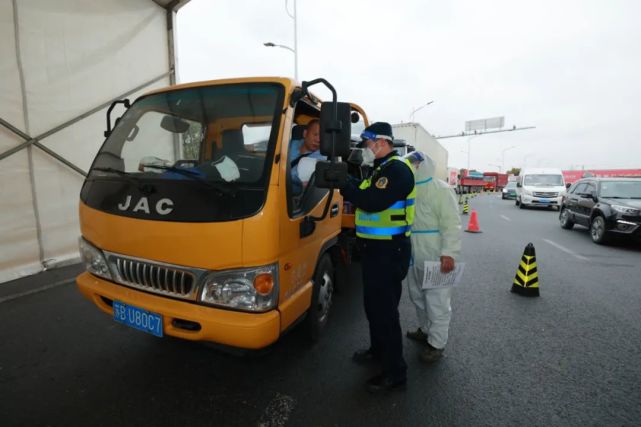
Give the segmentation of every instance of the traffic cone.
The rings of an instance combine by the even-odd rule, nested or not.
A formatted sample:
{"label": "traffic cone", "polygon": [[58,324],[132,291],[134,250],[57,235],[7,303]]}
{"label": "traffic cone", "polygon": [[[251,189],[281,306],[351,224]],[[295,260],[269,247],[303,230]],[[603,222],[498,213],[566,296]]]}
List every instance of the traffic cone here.
{"label": "traffic cone", "polygon": [[532,243],[528,243],[524,251],[512,285],[511,292],[514,292],[524,296],[539,297],[539,292],[538,275],[535,251],[535,249]]}
{"label": "traffic cone", "polygon": [[464,231],[474,233],[479,233],[483,232],[480,229],[478,221],[477,214],[476,210],[472,210],[467,229]]}

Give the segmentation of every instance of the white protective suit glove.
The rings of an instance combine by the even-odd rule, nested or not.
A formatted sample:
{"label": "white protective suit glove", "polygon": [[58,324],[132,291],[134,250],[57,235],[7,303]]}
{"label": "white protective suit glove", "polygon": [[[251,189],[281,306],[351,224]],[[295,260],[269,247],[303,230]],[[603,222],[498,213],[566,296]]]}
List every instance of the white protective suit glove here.
{"label": "white protective suit glove", "polygon": [[218,162],[214,165],[218,171],[224,181],[229,182],[234,181],[240,178],[239,170],[235,162],[226,156],[224,156],[222,160]]}
{"label": "white protective suit glove", "polygon": [[316,164],[318,159],[314,158],[304,157],[299,162],[297,166],[299,179],[305,184],[308,182],[312,175],[315,171]]}

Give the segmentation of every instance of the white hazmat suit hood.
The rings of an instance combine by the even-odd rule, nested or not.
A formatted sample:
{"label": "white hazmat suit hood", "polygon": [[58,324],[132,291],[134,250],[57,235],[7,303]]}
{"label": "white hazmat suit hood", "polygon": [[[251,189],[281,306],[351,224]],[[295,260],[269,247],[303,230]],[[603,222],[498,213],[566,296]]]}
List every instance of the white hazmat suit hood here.
{"label": "white hazmat suit hood", "polygon": [[460,256],[461,244],[461,239],[460,235],[462,228],[458,210],[458,205],[454,193],[447,183],[434,177],[436,168],[433,160],[422,152],[416,152],[409,155],[410,161],[415,164],[412,155],[416,158],[424,158],[419,163],[415,174],[416,184],[416,199],[414,223],[412,227],[412,241],[414,261],[438,261],[442,255],[451,257],[456,260]]}
{"label": "white hazmat suit hood", "polygon": [[427,341],[435,348],[443,349],[447,343],[451,311],[450,302],[452,289],[450,287],[439,289],[422,289],[425,261],[440,261],[440,256],[448,256],[457,261],[460,257],[462,228],[456,198],[453,191],[447,183],[435,177],[435,164],[430,157],[420,152],[413,152],[406,156],[414,166],[418,163],[415,174],[416,188],[415,216],[411,234],[412,250],[412,262],[406,278],[410,298],[415,306],[420,329],[428,335]]}

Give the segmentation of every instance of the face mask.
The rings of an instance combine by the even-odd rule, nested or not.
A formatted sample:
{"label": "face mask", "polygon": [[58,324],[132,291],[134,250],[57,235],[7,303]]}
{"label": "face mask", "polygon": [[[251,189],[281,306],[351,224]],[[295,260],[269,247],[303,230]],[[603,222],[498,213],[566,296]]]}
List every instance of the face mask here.
{"label": "face mask", "polygon": [[363,162],[362,160],[362,165],[369,166],[373,166],[375,158],[375,153],[368,147],[364,149],[363,148],[362,154]]}

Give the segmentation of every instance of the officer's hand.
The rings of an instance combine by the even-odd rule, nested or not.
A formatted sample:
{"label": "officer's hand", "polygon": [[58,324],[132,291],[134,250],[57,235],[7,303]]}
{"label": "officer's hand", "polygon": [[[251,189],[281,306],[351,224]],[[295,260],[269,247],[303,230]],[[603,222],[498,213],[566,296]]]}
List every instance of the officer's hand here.
{"label": "officer's hand", "polygon": [[448,273],[454,270],[455,266],[455,261],[452,257],[448,256],[441,256],[440,259],[441,264],[441,268],[440,269],[442,273]]}

